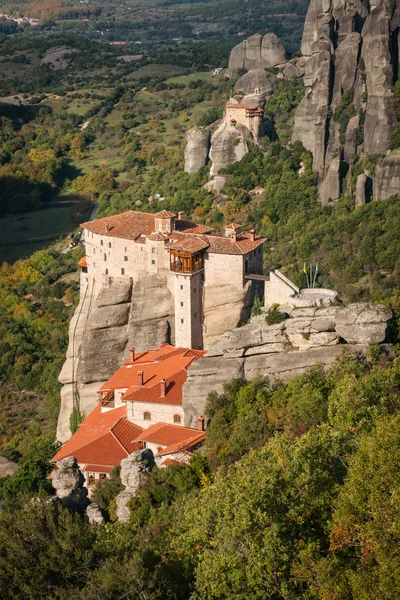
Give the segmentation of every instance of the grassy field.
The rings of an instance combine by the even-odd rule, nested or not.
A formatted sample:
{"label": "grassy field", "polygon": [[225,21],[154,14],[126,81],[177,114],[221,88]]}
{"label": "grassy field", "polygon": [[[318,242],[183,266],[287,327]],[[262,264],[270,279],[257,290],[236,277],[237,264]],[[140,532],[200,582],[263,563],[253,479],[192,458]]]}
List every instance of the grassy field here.
{"label": "grassy field", "polygon": [[0,263],[5,261],[11,263],[21,258],[26,258],[34,252],[47,246],[51,242],[75,229],[80,222],[88,217],[93,206],[87,202],[74,205],[70,204],[58,204],[53,207],[25,213],[7,216],[0,219]]}
{"label": "grassy field", "polygon": [[171,78],[172,76],[181,75],[187,73],[187,69],[176,65],[151,64],[141,67],[127,76],[127,79],[139,79],[143,77],[154,77],[165,76],[165,74],[170,74]]}

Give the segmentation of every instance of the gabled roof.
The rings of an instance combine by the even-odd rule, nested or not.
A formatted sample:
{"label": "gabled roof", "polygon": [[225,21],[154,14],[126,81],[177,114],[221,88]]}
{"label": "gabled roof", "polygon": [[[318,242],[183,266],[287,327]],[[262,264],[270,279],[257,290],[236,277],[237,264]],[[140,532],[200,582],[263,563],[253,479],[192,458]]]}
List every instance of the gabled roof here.
{"label": "gabled roof", "polygon": [[180,451],[188,450],[205,439],[205,432],[176,425],[172,425],[163,423],[158,423],[141,432],[134,441],[146,442],[165,447],[156,455],[159,456]]}
{"label": "gabled roof", "polygon": [[162,211],[155,213],[154,216],[158,218],[169,218],[176,217],[176,214],[172,212],[166,210],[162,210]]}
{"label": "gabled roof", "polygon": [[[139,238],[142,236],[149,236],[155,232],[155,217],[160,218],[172,218],[175,214],[168,211],[162,211],[155,214],[136,211],[126,211],[126,212],[111,216],[87,222],[81,224],[81,227],[96,234],[144,242]],[[200,225],[184,220],[175,220],[175,228],[179,231],[185,231],[193,233],[202,233],[212,231],[210,227]]]}
{"label": "gabled roof", "polygon": [[[204,356],[206,351],[183,348],[176,348],[168,344],[164,344],[158,349],[137,354],[133,363],[128,360],[99,390],[99,394],[118,389],[126,389],[121,400],[125,401],[149,402],[182,406],[182,388],[187,378],[187,370],[194,361]],[[166,392],[165,397],[161,397],[161,380],[166,380]],[[139,372],[143,373],[143,385],[139,381]]]}
{"label": "gabled roof", "polygon": [[126,406],[102,412],[99,405],[86,417],[77,431],[59,450],[51,461],[57,461],[70,456],[74,456],[80,464],[99,465],[113,467],[117,465],[133,451],[140,449],[141,444],[131,441],[143,431],[141,427],[130,422],[126,418]]}

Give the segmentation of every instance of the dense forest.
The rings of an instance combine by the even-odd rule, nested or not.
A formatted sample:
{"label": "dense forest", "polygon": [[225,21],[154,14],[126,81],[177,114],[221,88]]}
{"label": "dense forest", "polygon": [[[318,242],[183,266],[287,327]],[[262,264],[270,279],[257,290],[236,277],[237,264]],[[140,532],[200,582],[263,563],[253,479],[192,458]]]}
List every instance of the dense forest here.
{"label": "dense forest", "polygon": [[[132,504],[130,523],[110,522],[104,526],[90,527],[83,517],[44,500],[26,504],[24,496],[0,517],[0,589],[2,596],[12,599],[84,598],[90,600],[124,598],[131,600],[158,599],[293,598],[351,600],[389,600],[399,595],[398,471],[400,462],[399,361],[372,347],[367,357],[344,354],[327,374],[318,368],[285,384],[271,384],[261,379],[247,383],[239,379],[226,386],[223,395],[210,394],[206,411],[211,420],[204,453],[195,456],[188,467],[173,466],[153,472]],[[113,516],[113,499],[120,489],[117,473],[95,493],[94,499]]]}

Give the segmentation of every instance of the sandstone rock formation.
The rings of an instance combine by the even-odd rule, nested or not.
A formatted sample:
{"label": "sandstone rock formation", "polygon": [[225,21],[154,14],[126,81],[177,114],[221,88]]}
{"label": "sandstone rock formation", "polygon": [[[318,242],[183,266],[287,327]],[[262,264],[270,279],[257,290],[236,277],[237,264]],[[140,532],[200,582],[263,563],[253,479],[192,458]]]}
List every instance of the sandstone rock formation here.
{"label": "sandstone rock formation", "polygon": [[116,499],[117,507],[116,512],[118,520],[123,522],[127,522],[130,516],[128,504],[129,500],[136,495],[143,482],[151,472],[155,465],[154,455],[151,450],[147,449],[134,452],[121,461],[121,483],[125,486],[125,490],[118,495]]}
{"label": "sandstone rock formation", "polygon": [[198,414],[204,413],[205,401],[208,393],[213,390],[221,392],[224,384],[236,377],[251,379],[257,376],[267,376],[272,380],[291,378],[318,364],[331,365],[345,347],[355,351],[363,350],[370,343],[383,343],[385,339],[388,325],[392,312],[384,305],[353,304],[346,307],[306,308],[294,310],[292,318],[275,325],[267,326],[264,315],[252,318],[250,323],[225,334],[211,345],[205,358],[195,362],[188,373],[188,379],[183,389],[183,405],[185,413],[185,425],[194,427]]}
{"label": "sandstone rock formation", "polygon": [[56,463],[56,469],[52,475],[52,485],[56,492],[56,496],[66,508],[80,510],[84,509],[88,503],[87,497],[88,493],[87,488],[83,487],[85,480],[83,475],[79,468],[76,458],[72,457],[68,457]]}
{"label": "sandstone rock formation", "polygon": [[249,131],[243,126],[232,127],[224,120],[211,137],[211,143],[210,158],[212,162],[212,166],[210,170],[211,177],[217,174],[219,170],[230,164],[240,161],[249,151],[249,144],[253,141]]}
{"label": "sandstone rock formation", "polygon": [[244,69],[248,70],[255,69],[264,69],[274,67],[285,62],[285,49],[283,44],[274,33],[269,33],[264,36],[257,34],[245,40],[233,48],[230,54],[227,76],[230,78],[234,77],[240,69]]}
{"label": "sandstone rock formation", "polygon": [[92,287],[83,292],[80,302],[71,321],[69,331],[69,344],[64,364],[58,380],[64,385],[61,391],[61,404],[56,438],[63,443],[70,437],[69,420],[74,404],[79,400],[79,409],[87,415],[97,404],[97,391],[101,386],[122,364],[128,357],[128,350],[132,345],[138,350],[146,350],[151,347],[157,347],[162,343],[174,340],[174,305],[164,277],[156,275],[142,279],[134,284],[123,278],[113,278],[96,293]]}
{"label": "sandstone rock formation", "polygon": [[90,524],[95,525],[99,525],[104,523],[105,521],[104,517],[100,508],[96,503],[92,503],[87,506],[85,513],[88,520]]}
{"label": "sandstone rock formation", "polygon": [[206,165],[209,151],[210,141],[210,131],[205,128],[196,127],[189,130],[186,135],[186,145],[184,157],[185,159],[185,165],[184,170],[188,173],[197,173],[200,169]]}
{"label": "sandstone rock formation", "polygon": [[0,457],[0,477],[5,477],[14,475],[18,468],[18,465],[4,457]]}
{"label": "sandstone rock formation", "polygon": [[240,91],[247,95],[253,94],[256,89],[259,96],[260,95],[264,98],[272,94],[274,89],[274,76],[263,69],[252,69],[238,79],[235,85],[235,90]]}
{"label": "sandstone rock formation", "polygon": [[[343,161],[352,166],[355,155],[385,154],[396,127],[392,87],[397,76],[400,11],[398,0],[380,0],[371,4],[362,2],[348,3],[343,0],[311,0],[305,23],[301,49],[306,60],[304,82],[306,89],[305,94],[296,111],[292,141],[298,140],[313,153],[313,168],[318,172],[320,183],[319,189],[321,202],[325,204],[329,199],[336,200],[344,186],[342,181],[348,169],[342,167]],[[373,198],[387,199],[393,193],[396,183],[390,184],[384,170],[396,169],[394,163],[389,167],[389,159],[384,168],[377,168],[377,177],[373,176]]]}

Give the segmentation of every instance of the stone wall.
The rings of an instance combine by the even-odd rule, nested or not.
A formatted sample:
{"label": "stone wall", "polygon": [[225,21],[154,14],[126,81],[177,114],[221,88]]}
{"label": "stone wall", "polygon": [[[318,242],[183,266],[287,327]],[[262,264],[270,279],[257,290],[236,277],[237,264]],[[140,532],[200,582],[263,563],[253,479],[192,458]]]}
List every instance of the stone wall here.
{"label": "stone wall", "polygon": [[187,381],[183,388],[183,407],[185,414],[185,426],[195,427],[199,415],[204,414],[206,397],[211,390],[222,392],[224,384],[237,377],[251,379],[257,376],[267,376],[272,380],[289,379],[320,363],[328,367],[345,348],[355,351],[364,350],[369,343],[381,343],[385,341],[391,313],[390,309],[382,305],[360,304],[352,304],[347,307],[307,308],[293,310],[293,317],[275,325],[267,326],[264,315],[252,318],[251,323],[227,333],[210,346],[206,357],[195,362],[189,371]]}

